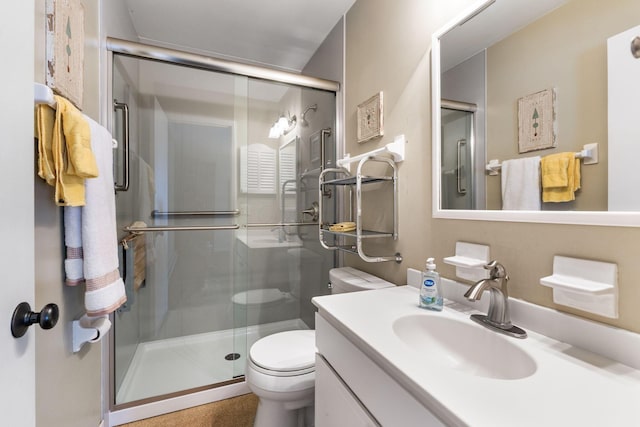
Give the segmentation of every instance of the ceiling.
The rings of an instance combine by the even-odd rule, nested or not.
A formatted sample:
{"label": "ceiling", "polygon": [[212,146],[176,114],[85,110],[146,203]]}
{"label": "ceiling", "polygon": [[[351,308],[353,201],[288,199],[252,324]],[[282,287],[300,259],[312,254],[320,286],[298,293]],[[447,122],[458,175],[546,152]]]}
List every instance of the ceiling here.
{"label": "ceiling", "polygon": [[138,0],[126,0],[133,23],[141,42],[211,55],[227,59],[258,64],[295,72],[301,71],[328,34],[356,0]]}

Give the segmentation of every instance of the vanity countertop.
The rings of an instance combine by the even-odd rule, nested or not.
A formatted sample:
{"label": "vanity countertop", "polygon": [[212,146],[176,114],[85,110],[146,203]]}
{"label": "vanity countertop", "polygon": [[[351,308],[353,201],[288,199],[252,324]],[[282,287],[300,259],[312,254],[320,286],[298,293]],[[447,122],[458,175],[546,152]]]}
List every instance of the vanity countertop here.
{"label": "vanity countertop", "polygon": [[516,379],[500,379],[474,375],[451,367],[446,364],[426,363],[425,351],[417,351],[398,337],[393,328],[395,320],[409,315],[434,316],[465,322],[484,329],[469,319],[469,314],[476,311],[462,304],[447,300],[443,311],[438,313],[417,307],[418,290],[408,285],[379,290],[317,297],[312,300],[319,310],[319,314],[344,335],[428,409],[449,425],[481,427],[516,426],[640,426],[640,370],[631,367],[591,352],[528,330],[528,339],[516,339],[493,332],[495,339],[507,340],[527,354],[535,362],[536,370],[530,375]]}

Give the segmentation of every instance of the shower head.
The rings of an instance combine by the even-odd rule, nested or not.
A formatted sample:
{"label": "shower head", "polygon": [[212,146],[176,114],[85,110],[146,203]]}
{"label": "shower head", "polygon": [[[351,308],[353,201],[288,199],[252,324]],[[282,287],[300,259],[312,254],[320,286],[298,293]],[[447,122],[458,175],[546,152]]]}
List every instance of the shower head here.
{"label": "shower head", "polygon": [[301,126],[305,127],[309,124],[306,120],[306,115],[310,109],[316,111],[317,109],[317,104],[313,104],[313,105],[307,107],[304,111],[301,116]]}

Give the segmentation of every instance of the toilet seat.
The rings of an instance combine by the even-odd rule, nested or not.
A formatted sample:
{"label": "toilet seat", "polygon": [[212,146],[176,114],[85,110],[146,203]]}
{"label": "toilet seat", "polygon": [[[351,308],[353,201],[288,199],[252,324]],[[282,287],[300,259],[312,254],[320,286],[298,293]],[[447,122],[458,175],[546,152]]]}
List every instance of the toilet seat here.
{"label": "toilet seat", "polygon": [[315,356],[316,352],[315,341],[315,330],[294,330],[278,333],[262,338],[252,345],[249,351],[249,364],[257,371],[267,375],[283,377],[303,375],[315,371]]}

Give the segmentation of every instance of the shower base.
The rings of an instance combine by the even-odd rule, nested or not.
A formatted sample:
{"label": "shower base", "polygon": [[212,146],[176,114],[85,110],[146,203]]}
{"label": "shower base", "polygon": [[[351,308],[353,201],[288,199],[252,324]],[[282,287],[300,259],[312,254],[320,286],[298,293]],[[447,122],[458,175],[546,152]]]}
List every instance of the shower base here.
{"label": "shower base", "polygon": [[[223,382],[245,374],[246,354],[251,345],[260,338],[278,332],[297,329],[309,329],[299,318],[284,321],[252,326],[235,330],[232,329],[142,343],[138,345],[129,368],[116,395],[116,404],[120,404]],[[244,337],[246,332],[246,342]]]}

